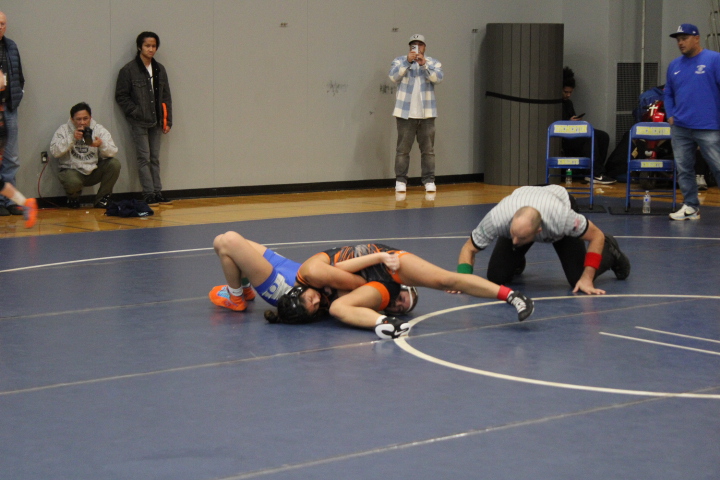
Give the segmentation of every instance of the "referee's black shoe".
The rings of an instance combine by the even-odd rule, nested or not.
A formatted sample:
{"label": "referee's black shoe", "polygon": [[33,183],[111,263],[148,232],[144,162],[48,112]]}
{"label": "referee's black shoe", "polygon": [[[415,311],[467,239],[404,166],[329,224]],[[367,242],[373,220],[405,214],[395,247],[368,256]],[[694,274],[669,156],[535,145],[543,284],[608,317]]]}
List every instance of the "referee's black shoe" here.
{"label": "referee's black shoe", "polygon": [[606,234],[605,237],[606,244],[608,245],[608,250],[613,257],[614,261],[611,268],[615,274],[617,279],[622,280],[626,279],[629,276],[631,268],[630,262],[627,256],[621,251],[617,242],[613,236]]}

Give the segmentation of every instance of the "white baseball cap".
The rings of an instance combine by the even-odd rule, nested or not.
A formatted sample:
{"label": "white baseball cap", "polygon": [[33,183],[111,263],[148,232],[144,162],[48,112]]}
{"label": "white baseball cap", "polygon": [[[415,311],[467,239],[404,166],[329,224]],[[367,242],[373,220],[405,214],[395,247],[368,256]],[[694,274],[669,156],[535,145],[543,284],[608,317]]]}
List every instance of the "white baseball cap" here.
{"label": "white baseball cap", "polygon": [[415,34],[410,37],[409,43],[416,41],[423,42],[421,43],[426,44],[424,35],[419,34]]}

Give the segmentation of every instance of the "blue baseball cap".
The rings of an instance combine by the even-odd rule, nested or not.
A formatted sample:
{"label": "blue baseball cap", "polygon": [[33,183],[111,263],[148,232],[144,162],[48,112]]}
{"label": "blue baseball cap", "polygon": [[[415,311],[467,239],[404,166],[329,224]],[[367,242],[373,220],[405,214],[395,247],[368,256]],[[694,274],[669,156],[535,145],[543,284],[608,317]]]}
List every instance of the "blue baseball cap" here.
{"label": "blue baseball cap", "polygon": [[675,38],[681,35],[688,35],[699,36],[699,32],[698,28],[694,25],[688,23],[684,23],[679,26],[675,32],[669,35],[670,37]]}

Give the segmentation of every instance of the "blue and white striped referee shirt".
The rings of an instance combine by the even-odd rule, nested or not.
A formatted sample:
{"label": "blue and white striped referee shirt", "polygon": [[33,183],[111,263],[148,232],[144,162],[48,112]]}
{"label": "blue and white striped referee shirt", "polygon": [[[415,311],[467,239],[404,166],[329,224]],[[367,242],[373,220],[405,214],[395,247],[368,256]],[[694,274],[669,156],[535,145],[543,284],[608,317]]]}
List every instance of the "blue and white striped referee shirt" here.
{"label": "blue and white striped referee shirt", "polygon": [[416,78],[421,78],[421,88],[422,110],[426,118],[437,118],[436,100],[434,90],[434,84],[440,83],[443,78],[442,66],[439,61],[427,56],[425,65],[421,66],[416,62],[408,63],[406,55],[398,57],[393,60],[389,74],[391,80],[398,85],[395,108],[392,116],[409,119],[411,101]]}

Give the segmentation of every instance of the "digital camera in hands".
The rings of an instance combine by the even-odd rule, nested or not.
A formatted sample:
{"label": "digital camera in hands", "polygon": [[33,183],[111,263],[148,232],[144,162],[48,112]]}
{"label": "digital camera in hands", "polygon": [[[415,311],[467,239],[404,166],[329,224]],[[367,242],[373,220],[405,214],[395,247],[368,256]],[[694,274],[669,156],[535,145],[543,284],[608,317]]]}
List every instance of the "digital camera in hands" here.
{"label": "digital camera in hands", "polygon": [[83,132],[83,139],[86,144],[89,145],[93,143],[93,130],[89,127],[85,126]]}

